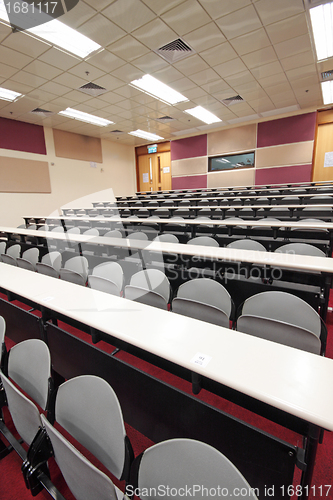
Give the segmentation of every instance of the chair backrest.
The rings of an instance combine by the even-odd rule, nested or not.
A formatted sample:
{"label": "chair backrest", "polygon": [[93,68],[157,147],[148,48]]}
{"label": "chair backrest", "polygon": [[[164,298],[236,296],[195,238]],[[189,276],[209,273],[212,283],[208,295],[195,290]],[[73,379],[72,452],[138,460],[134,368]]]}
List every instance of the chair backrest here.
{"label": "chair backrest", "polygon": [[67,230],[68,235],[69,234],[80,234],[80,228],[78,227],[73,227]]}
{"label": "chair backrest", "polygon": [[[198,498],[208,498],[208,492],[212,488],[216,491],[227,491],[231,492],[237,489],[242,492],[242,498],[249,500],[257,499],[249,484],[234,465],[220,452],[208,444],[190,439],[180,438],[161,442],[147,449],[138,457],[137,464],[140,459],[137,471],[137,481],[134,481],[134,486],[138,486],[139,491],[160,492],[161,485],[178,492],[187,491],[196,485],[200,485],[202,492],[198,494]],[[157,500],[158,494],[152,494],[142,497]]]}
{"label": "chair backrest", "polygon": [[326,254],[321,250],[313,245],[312,245],[305,243],[290,243],[281,246],[274,251],[277,253],[284,253],[300,255],[305,255],[322,257],[326,257]]}
{"label": "chair backrest", "polygon": [[187,241],[187,244],[194,245],[199,245],[208,246],[219,247],[219,243],[213,238],[208,236],[197,236]]}
{"label": "chair backrest", "polygon": [[39,249],[35,247],[27,250],[23,252],[22,257],[22,258],[19,257],[16,259],[18,267],[19,267],[34,271],[36,270],[36,265],[38,261],[39,257]]}
{"label": "chair backrest", "polygon": [[60,268],[60,278],[74,283],[79,284],[84,286],[86,284],[88,276],[88,260],[83,256],[75,256],[66,261],[64,268]]}
{"label": "chair backrest", "polygon": [[41,421],[51,442],[55,459],[68,486],[75,498],[89,500],[117,500],[117,490],[112,481],[103,472],[98,469],[85,457],[56,429],[46,419],[42,414]]}
{"label": "chair backrest", "polygon": [[146,269],[136,273],[131,277],[130,284],[125,287],[125,298],[132,300],[134,300],[166,310],[170,297],[170,284],[168,279],[162,271],[155,269]]}
{"label": "chair backrest", "polygon": [[97,228],[92,228],[90,229],[89,229],[83,232],[84,235],[99,236],[99,232]]}
{"label": "chair backrest", "polygon": [[175,243],[179,243],[179,239],[174,235],[171,233],[165,233],[167,234],[162,234],[156,237],[155,237],[153,241],[160,242],[166,242]]}
{"label": "chair backrest", "polygon": [[6,247],[6,241],[0,241],[0,255],[5,253]]}
{"label": "chair backrest", "polygon": [[112,388],[104,379],[91,375],[83,375],[71,379],[65,382],[59,387],[56,398],[55,411],[55,420],[70,434],[97,458],[119,480],[128,474],[131,458],[131,451],[127,448],[128,444],[121,408],[116,395]]}
{"label": "chair backrest", "polygon": [[127,236],[128,239],[133,240],[148,240],[148,238],[147,234],[141,231],[135,231],[133,232]]}
{"label": "chair backrest", "polygon": [[229,320],[232,315],[233,309],[233,304],[230,295],[224,287],[218,282],[208,278],[197,278],[184,283],[178,288],[177,296],[172,302],[172,311],[176,313],[180,314],[221,326],[229,328]]}
{"label": "chair backrest", "polygon": [[320,335],[322,328],[322,323],[319,314],[308,304],[305,301],[294,295],[286,292],[274,291],[270,291],[257,294],[250,297],[244,302],[240,316],[237,321],[237,330],[266,339],[319,354],[321,349]]}
{"label": "chair backrest", "polygon": [[266,248],[260,243],[256,241],[246,238],[244,239],[236,240],[228,244],[227,247],[228,248],[243,249],[257,251],[266,251]]}
{"label": "chair backrest", "polygon": [[43,256],[41,262],[36,264],[36,269],[39,273],[54,277],[59,279],[60,270],[62,263],[62,258],[61,253],[57,251],[53,251],[48,253]]}
{"label": "chair backrest", "polygon": [[64,233],[64,227],[59,225],[59,226],[54,227],[51,231],[52,232],[60,233]]}
{"label": "chair backrest", "polygon": [[[40,406],[43,410],[47,409],[50,393],[51,362],[50,353],[46,343],[38,339],[28,339],[15,345],[10,349],[8,357],[8,378],[1,372],[1,377],[5,390],[7,398],[8,406],[12,419],[17,430],[26,443],[30,444],[38,430],[40,423],[39,412],[35,404],[28,399],[21,391],[22,390]],[[18,385],[20,389],[17,388],[14,383]]]}
{"label": "chair backrest", "polygon": [[121,231],[117,230],[111,230],[107,232],[102,236],[106,237],[117,238],[122,238],[122,234]]}
{"label": "chair backrest", "polygon": [[124,279],[124,275],[122,267],[118,263],[114,262],[107,262],[100,264],[93,269],[92,275],[88,276],[88,283],[91,288],[95,289],[116,295],[120,296],[123,286]]}
{"label": "chair backrest", "polygon": [[8,264],[15,266],[17,266],[17,260],[16,260],[20,255],[21,250],[21,246],[19,244],[15,244],[8,247],[7,246],[6,252],[1,254],[1,261]]}

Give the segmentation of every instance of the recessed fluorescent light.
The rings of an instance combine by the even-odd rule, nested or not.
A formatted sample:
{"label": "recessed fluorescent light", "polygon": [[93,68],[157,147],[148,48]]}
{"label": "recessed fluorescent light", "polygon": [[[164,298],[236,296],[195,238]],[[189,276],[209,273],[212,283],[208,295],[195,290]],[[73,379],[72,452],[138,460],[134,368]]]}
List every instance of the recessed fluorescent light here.
{"label": "recessed fluorescent light", "polygon": [[106,126],[110,124],[115,123],[114,122],[83,112],[70,108],[65,109],[67,110],[61,111],[58,114],[75,119],[85,122],[100,126]]}
{"label": "recessed fluorescent light", "polygon": [[144,75],[141,79],[135,80],[130,83],[133,87],[137,88],[154,97],[170,104],[175,104],[181,102],[188,101],[188,99],[184,96],[170,87],[153,77],[149,75]]}
{"label": "recessed fluorescent light", "polygon": [[159,140],[164,138],[152,133],[151,133],[138,129],[138,130],[131,132],[128,134],[138,137],[151,141]]}
{"label": "recessed fluorescent light", "polygon": [[314,38],[317,56],[317,59],[320,60],[326,59],[333,56],[333,3],[327,3],[326,4],[317,6],[311,9],[310,10],[310,16]]}
{"label": "recessed fluorescent light", "polygon": [[[26,31],[48,42],[61,48],[66,51],[83,58],[87,57],[91,53],[101,49],[101,46],[84,35],[66,25],[58,20],[48,16],[50,21],[35,27],[27,29]],[[0,19],[10,23],[6,9],[4,0],[0,0]]]}
{"label": "recessed fluorescent light", "polygon": [[221,119],[220,119],[212,113],[206,110],[202,107],[201,106],[197,106],[197,107],[186,110],[184,111],[189,114],[190,114],[195,117],[204,122],[207,124],[210,124],[222,121]]}
{"label": "recessed fluorescent light", "polygon": [[322,82],[321,84],[323,97],[323,101],[325,105],[333,102],[333,81],[329,81],[325,82]]}
{"label": "recessed fluorescent light", "polygon": [[23,95],[21,94],[4,88],[0,88],[0,99],[8,101],[14,101],[19,97]]}

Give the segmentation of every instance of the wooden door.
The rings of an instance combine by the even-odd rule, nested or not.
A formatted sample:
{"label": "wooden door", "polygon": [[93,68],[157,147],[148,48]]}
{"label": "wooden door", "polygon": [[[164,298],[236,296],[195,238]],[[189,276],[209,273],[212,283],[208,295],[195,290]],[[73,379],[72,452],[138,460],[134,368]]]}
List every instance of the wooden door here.
{"label": "wooden door", "polygon": [[167,190],[171,189],[171,157],[170,152],[162,152],[146,155],[142,155],[138,156],[138,160],[139,182],[138,191],[154,191]]}
{"label": "wooden door", "polygon": [[327,181],[333,179],[333,112],[331,110],[318,113],[318,123],[316,143],[314,157],[313,181]]}

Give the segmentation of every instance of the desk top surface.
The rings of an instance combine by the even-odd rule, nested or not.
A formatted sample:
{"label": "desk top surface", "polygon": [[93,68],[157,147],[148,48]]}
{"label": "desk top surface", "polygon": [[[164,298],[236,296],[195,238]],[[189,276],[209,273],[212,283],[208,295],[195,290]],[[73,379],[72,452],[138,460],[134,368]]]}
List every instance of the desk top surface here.
{"label": "desk top surface", "polygon": [[[179,225],[227,226],[234,227],[240,226],[249,228],[254,227],[283,228],[300,229],[304,230],[309,229],[327,230],[332,232],[333,228],[333,222],[323,222],[311,223],[300,221],[265,221],[264,219],[258,220],[246,220],[239,218],[239,220],[233,218],[232,220],[226,219],[210,220],[179,218],[175,219],[161,218],[156,217],[156,220],[134,216],[123,218],[118,216],[106,217],[91,217],[82,215],[84,216],[50,216],[49,220],[68,221],[73,221],[120,222],[127,225],[134,223],[143,223],[148,226],[153,223]],[[24,219],[45,219],[45,216],[24,216]]]}
{"label": "desk top surface", "polygon": [[113,238],[101,236],[94,236],[78,234],[59,233],[55,232],[6,227],[0,226],[0,232],[22,235],[68,242],[69,243],[85,243],[136,250],[145,250],[151,252],[187,255],[215,261],[256,264],[262,266],[281,267],[303,272],[318,272],[333,275],[333,259],[326,257],[317,257],[302,255],[248,250],[220,247],[216,247],[166,242],[149,241],[121,238]]}
{"label": "desk top surface", "polygon": [[[333,431],[333,360],[224,328],[118,297],[29,271],[0,263],[0,287],[104,332],[218,382],[321,427]],[[205,359],[200,362],[200,356]]]}

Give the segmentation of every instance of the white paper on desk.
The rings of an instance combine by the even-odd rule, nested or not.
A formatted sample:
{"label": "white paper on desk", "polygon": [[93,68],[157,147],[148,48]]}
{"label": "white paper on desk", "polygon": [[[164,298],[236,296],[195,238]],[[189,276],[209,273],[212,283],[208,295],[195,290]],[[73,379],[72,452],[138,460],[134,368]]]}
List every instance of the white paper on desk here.
{"label": "white paper on desk", "polygon": [[191,363],[198,365],[202,367],[206,367],[211,360],[212,358],[211,356],[198,352],[197,352],[195,356],[191,359]]}
{"label": "white paper on desk", "polygon": [[324,163],[324,167],[333,167],[333,152],[326,152],[325,155]]}

